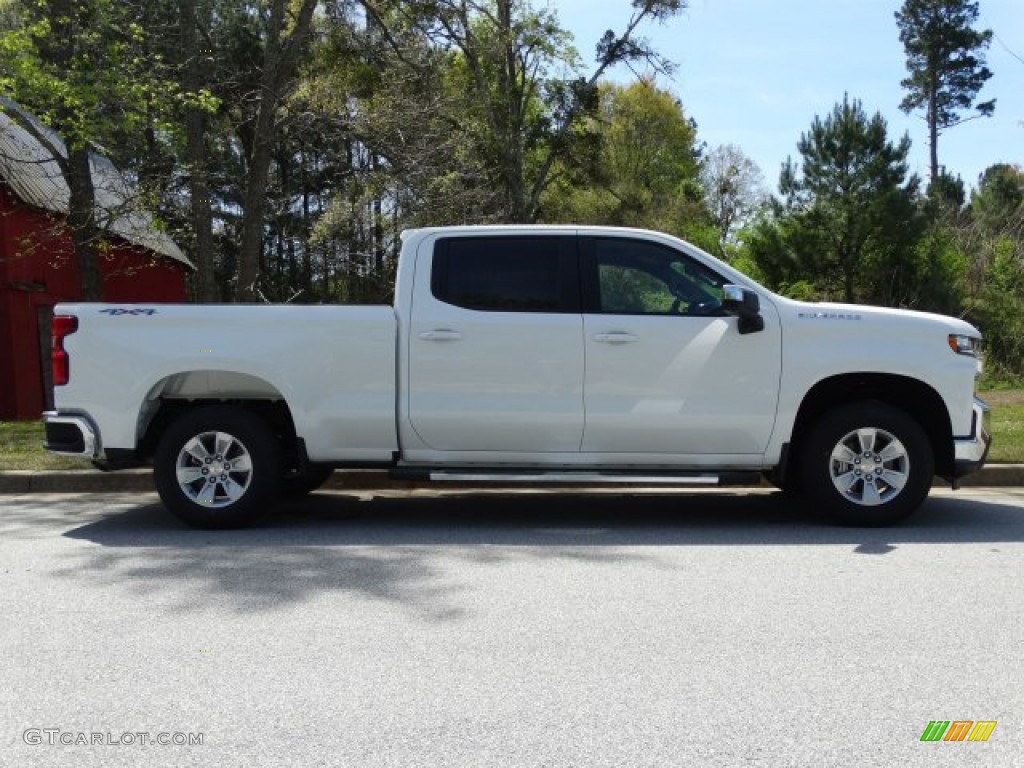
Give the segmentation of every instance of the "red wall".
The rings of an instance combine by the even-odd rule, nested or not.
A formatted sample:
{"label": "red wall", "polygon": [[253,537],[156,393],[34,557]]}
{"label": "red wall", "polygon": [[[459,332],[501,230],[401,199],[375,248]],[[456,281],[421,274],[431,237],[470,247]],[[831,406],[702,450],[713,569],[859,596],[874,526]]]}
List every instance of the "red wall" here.
{"label": "red wall", "polygon": [[[45,407],[42,363],[49,365],[48,357],[44,360],[40,351],[38,307],[50,308],[58,302],[80,300],[80,285],[70,237],[60,218],[18,202],[6,187],[0,184],[0,419],[36,419]],[[105,302],[183,302],[186,297],[184,265],[116,239],[109,254],[101,255],[99,264]]]}

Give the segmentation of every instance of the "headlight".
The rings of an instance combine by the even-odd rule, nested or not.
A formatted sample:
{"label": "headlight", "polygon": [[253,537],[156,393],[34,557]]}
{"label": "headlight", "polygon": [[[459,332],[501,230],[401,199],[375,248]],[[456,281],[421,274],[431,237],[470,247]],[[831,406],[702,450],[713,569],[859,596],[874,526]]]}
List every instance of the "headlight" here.
{"label": "headlight", "polygon": [[951,350],[957,354],[975,357],[980,357],[981,347],[981,338],[962,335],[949,334],[948,339],[948,343]]}

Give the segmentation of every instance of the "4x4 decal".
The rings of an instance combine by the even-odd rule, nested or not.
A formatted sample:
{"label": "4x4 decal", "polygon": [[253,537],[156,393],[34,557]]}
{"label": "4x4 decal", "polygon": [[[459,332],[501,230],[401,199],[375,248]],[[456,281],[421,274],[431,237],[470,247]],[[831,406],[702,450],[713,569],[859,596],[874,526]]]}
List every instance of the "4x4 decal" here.
{"label": "4x4 decal", "polygon": [[131,315],[134,316],[142,315],[149,316],[156,314],[157,310],[150,308],[133,308],[129,309],[125,308],[108,308],[99,311],[113,316]]}

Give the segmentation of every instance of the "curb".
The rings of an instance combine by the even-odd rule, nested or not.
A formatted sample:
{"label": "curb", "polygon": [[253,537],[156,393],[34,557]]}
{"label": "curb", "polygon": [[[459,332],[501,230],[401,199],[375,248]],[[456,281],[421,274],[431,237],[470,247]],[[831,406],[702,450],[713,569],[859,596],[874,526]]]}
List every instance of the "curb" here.
{"label": "curb", "polygon": [[[0,494],[51,493],[136,493],[155,492],[151,470],[144,468],[105,473],[97,470],[38,471],[0,471]],[[393,479],[384,471],[350,470],[337,470],[324,486],[323,490],[411,490],[419,488],[474,488],[486,488],[493,490],[510,487],[523,488],[539,487],[527,485],[499,486],[491,484],[435,483]],[[962,487],[1024,487],[1024,464],[995,464],[986,466],[961,480]],[[561,487],[578,491],[593,486],[566,485]],[[935,487],[947,487],[949,483],[936,479]],[[553,486],[540,486],[549,491]],[[624,489],[632,486],[618,486]]]}

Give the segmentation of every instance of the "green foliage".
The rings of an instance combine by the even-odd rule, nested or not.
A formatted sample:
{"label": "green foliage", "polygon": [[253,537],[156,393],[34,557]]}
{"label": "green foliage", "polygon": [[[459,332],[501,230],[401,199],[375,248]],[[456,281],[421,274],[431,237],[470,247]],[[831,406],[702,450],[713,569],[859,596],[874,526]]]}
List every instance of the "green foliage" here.
{"label": "green foliage", "polygon": [[954,234],[949,228],[934,224],[921,238],[915,246],[909,272],[911,279],[907,284],[909,294],[906,305],[955,316],[961,311],[966,293],[966,278],[969,261],[967,254],[957,245]]}
{"label": "green foliage", "polygon": [[26,0],[21,4],[25,25],[0,33],[0,89],[58,131],[70,148],[104,146],[111,137],[143,129],[165,130],[173,127],[163,106],[176,101],[181,96],[170,79],[164,77],[164,62],[160,56],[147,56],[145,44],[147,33],[138,20],[138,9],[127,3],[105,0]]}
{"label": "green foliage", "polygon": [[[985,392],[1004,392],[1010,390],[1022,390],[1021,394],[1024,395],[1024,376],[1011,374],[1000,368],[995,368],[988,364],[987,355],[983,373],[977,380],[977,389],[982,393],[982,397],[991,403],[991,395]],[[1024,425],[1024,419],[1021,420]]]}
{"label": "green foliage", "polygon": [[1001,237],[992,245],[993,260],[986,274],[985,286],[980,301],[972,313],[984,330],[986,353],[994,370],[1007,374],[1021,376],[1024,372],[1024,262],[1021,244],[1008,237]]}
{"label": "green foliage", "polygon": [[1002,377],[1024,377],[1024,171],[1015,166],[998,164],[985,170],[959,230],[960,238],[974,257],[967,270],[970,281],[968,292],[971,298],[968,308],[969,317],[980,326],[985,336],[986,358],[990,372]]}
{"label": "green foliage", "polygon": [[595,220],[597,210],[607,208],[607,189],[593,183],[601,160],[598,124],[600,74],[618,62],[648,61],[661,68],[664,64],[636,33],[642,20],[668,18],[685,4],[680,1],[635,3],[624,33],[610,37],[589,77],[572,41],[552,10],[521,0],[488,0],[468,4],[454,0],[374,0],[360,3],[367,15],[364,28],[342,5],[332,7],[336,15],[322,29],[291,108],[314,119],[331,138],[338,171],[322,185],[326,207],[309,229],[311,237],[303,246],[325,252],[323,271],[334,287],[325,297],[351,296],[348,286],[374,282],[398,250],[397,234],[404,226],[550,220],[561,216],[561,194],[579,194],[575,201],[583,219]]}
{"label": "green foliage", "polygon": [[628,86],[605,84],[600,89],[600,107],[590,126],[598,141],[598,151],[589,176],[573,176],[564,169],[560,181],[543,199],[543,216],[548,221],[644,227],[681,235],[710,250],[716,250],[717,235],[704,204],[699,183],[698,147],[695,124],[686,117],[678,100],[651,80],[643,79]]}
{"label": "green foliage", "polygon": [[752,255],[749,242],[754,235],[757,220],[744,228],[738,233],[736,244],[727,244],[723,255],[725,260],[736,269],[758,282],[767,285],[770,281]]}
{"label": "green foliage", "polygon": [[986,169],[980,177],[978,188],[971,198],[971,213],[978,224],[986,230],[995,233],[1017,230],[1019,235],[1021,220],[1021,214],[1024,209],[1024,171],[1021,167],[1007,164],[996,164]]}
{"label": "green foliage", "polygon": [[869,118],[859,102],[845,97],[824,120],[817,117],[798,143],[801,164],[788,160],[780,176],[781,199],[774,200],[772,215],[763,218],[752,228],[748,246],[750,254],[774,286],[798,286],[803,293],[808,282],[822,297],[839,296],[849,302],[866,299],[893,304],[909,303],[909,285],[915,280],[911,266],[914,243],[923,226],[914,201],[918,184],[915,176],[907,177],[906,159],[911,143],[905,135],[897,145],[888,139],[886,122],[879,113]]}

